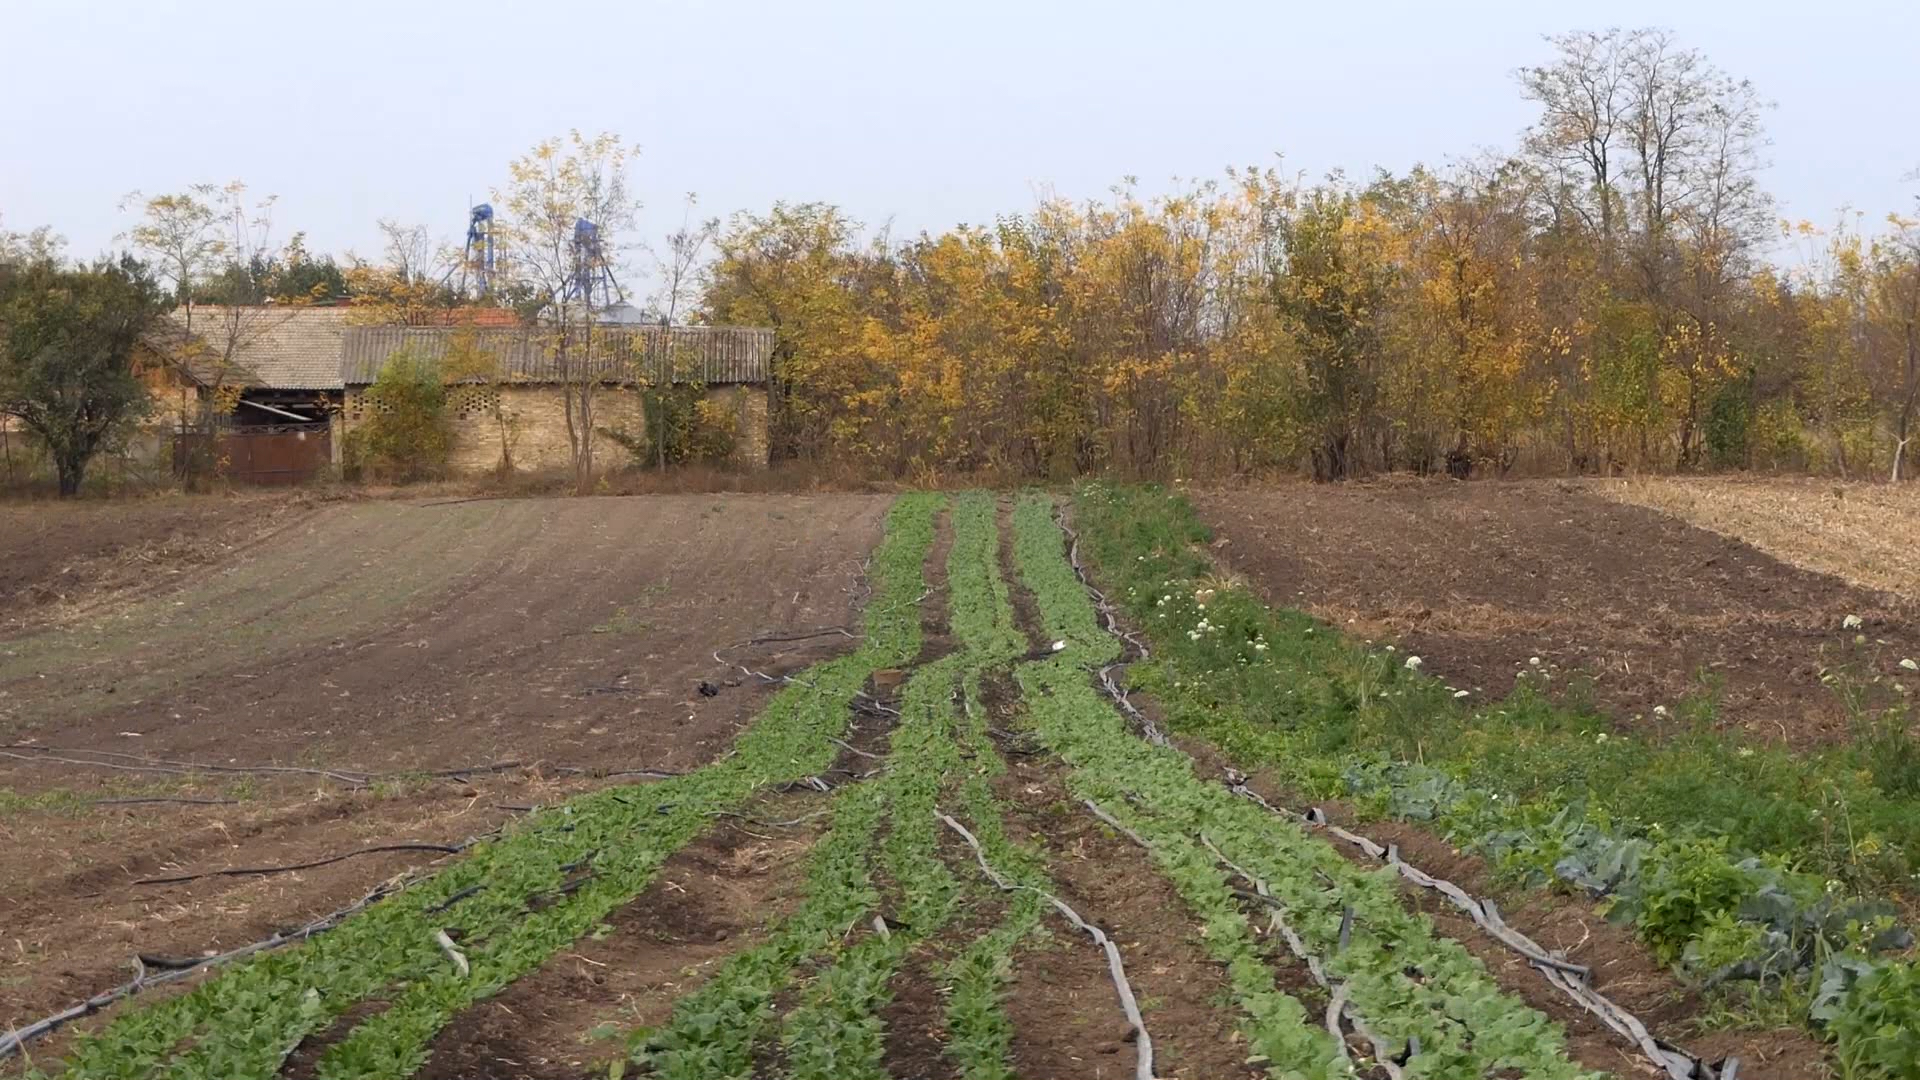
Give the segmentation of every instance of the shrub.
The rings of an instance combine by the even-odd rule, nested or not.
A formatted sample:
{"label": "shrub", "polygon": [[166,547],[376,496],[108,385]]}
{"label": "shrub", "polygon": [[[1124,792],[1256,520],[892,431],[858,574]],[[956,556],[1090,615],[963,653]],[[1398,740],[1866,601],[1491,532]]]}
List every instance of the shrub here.
{"label": "shrub", "polygon": [[1750,372],[1746,377],[1728,384],[1719,391],[1711,401],[1705,425],[1705,438],[1711,465],[1717,469],[1745,468],[1749,462],[1754,415],[1752,400],[1752,376]]}
{"label": "shrub", "polygon": [[404,350],[389,359],[366,395],[367,418],[348,435],[342,450],[348,476],[403,481],[432,478],[444,473],[452,438],[446,390],[438,365]]}
{"label": "shrub", "polygon": [[636,467],[645,468],[665,464],[724,461],[732,454],[739,414],[733,406],[707,396],[704,386],[696,383],[677,383],[668,387],[641,390],[645,430],[637,435],[623,429],[600,429],[600,433],[628,450]]}

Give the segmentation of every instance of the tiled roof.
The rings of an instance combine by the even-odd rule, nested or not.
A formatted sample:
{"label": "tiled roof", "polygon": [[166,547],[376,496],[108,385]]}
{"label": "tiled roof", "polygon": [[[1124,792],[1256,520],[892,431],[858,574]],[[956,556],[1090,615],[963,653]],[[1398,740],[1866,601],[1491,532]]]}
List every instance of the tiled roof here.
{"label": "tiled roof", "polygon": [[[348,327],[352,309],[285,306],[233,307],[198,305],[191,312],[191,340],[187,335],[187,312],[176,311],[148,337],[154,344],[165,343],[191,376],[204,383],[220,381],[241,386],[293,390],[341,389],[342,332]],[[227,369],[225,379],[219,378],[223,367]]]}

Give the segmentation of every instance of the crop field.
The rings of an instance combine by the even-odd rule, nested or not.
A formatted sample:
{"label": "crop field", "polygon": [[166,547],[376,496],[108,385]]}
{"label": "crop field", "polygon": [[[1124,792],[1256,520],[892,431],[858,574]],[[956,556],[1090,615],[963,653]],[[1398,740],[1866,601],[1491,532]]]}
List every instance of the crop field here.
{"label": "crop field", "polygon": [[[20,614],[0,642],[0,983],[0,1070],[78,1078],[1127,1078],[1902,1078],[1920,1075],[1920,981],[1907,958],[1920,780],[1898,679],[1915,628],[1901,601],[1794,568],[1661,514],[1550,486],[1443,489],[1287,488],[1202,494],[1091,484],[1069,492],[354,503],[289,510],[174,580]],[[1777,670],[1790,655],[1840,707]]]}

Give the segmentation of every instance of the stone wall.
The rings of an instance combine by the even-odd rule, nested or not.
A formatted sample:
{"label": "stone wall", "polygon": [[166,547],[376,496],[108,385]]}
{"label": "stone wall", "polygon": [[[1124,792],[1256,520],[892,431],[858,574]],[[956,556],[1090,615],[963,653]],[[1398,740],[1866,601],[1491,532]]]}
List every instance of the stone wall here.
{"label": "stone wall", "polygon": [[711,387],[707,392],[708,400],[722,401],[734,410],[737,420],[732,461],[738,467],[749,469],[766,469],[769,465],[769,414],[770,404],[769,389],[764,383]]}
{"label": "stone wall", "polygon": [[[502,425],[515,469],[536,471],[568,468],[571,464],[564,395],[555,385],[450,386],[447,397],[454,431],[448,468],[458,475],[496,470],[502,459]],[[708,400],[724,403],[738,416],[733,462],[748,469],[768,466],[768,394],[765,385],[714,386],[707,391]],[[594,429],[613,429],[641,439],[647,434],[642,396],[630,388],[600,387],[593,396]],[[363,386],[348,389],[334,443],[364,420],[368,408]],[[595,460],[599,469],[620,468],[632,459],[624,445],[603,435],[595,435]]]}

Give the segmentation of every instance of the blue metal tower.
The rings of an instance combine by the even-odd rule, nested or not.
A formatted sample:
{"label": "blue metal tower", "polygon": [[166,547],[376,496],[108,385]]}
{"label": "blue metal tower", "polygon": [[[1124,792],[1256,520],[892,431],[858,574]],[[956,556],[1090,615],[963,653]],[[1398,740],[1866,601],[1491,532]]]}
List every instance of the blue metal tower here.
{"label": "blue metal tower", "polygon": [[478,297],[490,296],[494,283],[495,261],[495,244],[492,232],[494,211],[490,204],[483,203],[471,207],[461,272],[461,293],[467,296],[469,273],[473,277]]}
{"label": "blue metal tower", "polygon": [[572,245],[573,271],[563,298],[584,303],[592,308],[605,310],[625,299],[608,261],[598,225],[583,218],[575,221]]}

